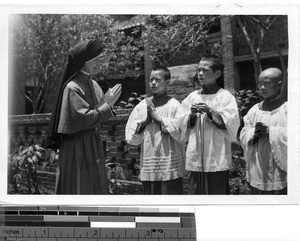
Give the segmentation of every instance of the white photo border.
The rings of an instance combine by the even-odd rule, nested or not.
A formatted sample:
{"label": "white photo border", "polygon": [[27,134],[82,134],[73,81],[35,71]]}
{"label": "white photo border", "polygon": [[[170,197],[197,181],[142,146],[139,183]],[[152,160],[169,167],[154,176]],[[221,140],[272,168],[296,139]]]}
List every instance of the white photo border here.
{"label": "white photo border", "polygon": [[[50,205],[64,204],[73,205],[178,205],[184,205],[245,204],[299,204],[300,167],[299,154],[299,128],[300,124],[299,113],[300,67],[300,32],[300,7],[296,4],[250,4],[246,5],[236,4],[193,4],[189,5],[175,4],[164,4],[160,5],[150,4],[138,4],[110,5],[96,4],[93,5],[0,5],[0,31],[1,35],[0,44],[1,61],[0,68],[1,87],[0,92],[2,99],[0,106],[1,116],[1,122],[2,128],[0,142],[0,153],[1,157],[0,166],[0,203],[9,203],[22,205],[27,204],[42,204],[46,202]],[[288,76],[289,80],[288,85],[288,195],[277,195],[273,196],[263,195],[195,195],[159,196],[137,195],[119,195],[115,198],[116,195],[82,195],[78,196],[70,195],[7,195],[7,167],[8,147],[7,138],[9,134],[7,131],[8,123],[7,117],[8,97],[8,22],[10,14],[22,14],[24,13],[33,13],[82,14],[190,14],[244,15],[251,14],[264,15],[269,14],[288,15],[288,21],[289,46],[288,67],[289,71]]]}

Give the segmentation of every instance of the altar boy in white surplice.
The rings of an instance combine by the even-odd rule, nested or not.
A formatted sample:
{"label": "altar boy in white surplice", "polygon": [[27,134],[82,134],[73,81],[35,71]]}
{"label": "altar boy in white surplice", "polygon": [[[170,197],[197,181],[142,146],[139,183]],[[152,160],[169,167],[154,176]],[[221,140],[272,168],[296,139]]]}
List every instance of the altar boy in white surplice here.
{"label": "altar boy in white surplice", "polygon": [[282,83],[282,72],[276,68],[268,68],[261,73],[258,80],[259,89],[264,101],[257,104],[252,107],[244,118],[245,125],[241,132],[241,144],[243,148],[247,166],[247,180],[250,184],[252,194],[287,194],[287,103],[280,97],[279,93]]}
{"label": "altar boy in white surplice", "polygon": [[177,117],[180,122],[180,127],[182,136],[181,140],[188,142],[186,153],[186,163],[185,167],[189,174],[189,194],[215,194],[213,195],[229,194],[229,170],[231,167],[232,156],[231,151],[231,142],[236,141],[237,130],[240,124],[237,104],[235,98],[229,91],[222,88],[218,85],[217,81],[222,75],[224,67],[220,58],[213,55],[203,56],[199,63],[198,72],[198,78],[202,88],[194,91],[185,98],[181,104],[181,108]]}
{"label": "altar boy in white surplice", "polygon": [[129,145],[141,146],[140,163],[140,179],[142,183],[143,194],[183,194],[183,187],[182,178],[184,174],[184,145],[179,142],[181,134],[175,117],[181,104],[177,100],[166,95],[166,88],[170,80],[170,71],[164,67],[158,67],[151,72],[149,83],[153,96],[143,100],[135,107],[130,116],[126,125],[126,140]]}

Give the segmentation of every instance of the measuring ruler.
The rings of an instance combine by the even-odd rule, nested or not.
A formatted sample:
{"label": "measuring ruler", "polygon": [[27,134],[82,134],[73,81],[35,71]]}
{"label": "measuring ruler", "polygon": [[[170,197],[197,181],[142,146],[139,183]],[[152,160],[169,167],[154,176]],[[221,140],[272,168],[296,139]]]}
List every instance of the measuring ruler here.
{"label": "measuring ruler", "polygon": [[103,207],[79,206],[81,207],[67,206],[2,206],[0,209],[0,233],[1,241],[103,241],[154,241],[159,240],[166,241],[170,240],[174,241],[195,241],[196,237],[195,214],[189,209],[171,209],[161,208]]}

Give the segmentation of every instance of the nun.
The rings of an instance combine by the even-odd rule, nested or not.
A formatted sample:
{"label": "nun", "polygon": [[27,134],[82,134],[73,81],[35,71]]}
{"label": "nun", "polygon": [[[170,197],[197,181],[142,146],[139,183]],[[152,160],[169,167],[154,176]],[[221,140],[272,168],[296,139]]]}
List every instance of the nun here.
{"label": "nun", "polygon": [[99,65],[104,48],[99,40],[85,40],[75,45],[70,51],[67,64],[64,71],[54,104],[48,134],[46,146],[53,149],[59,149],[59,161],[57,170],[56,185],[55,190],[56,194],[109,194],[109,184],[106,171],[103,146],[99,132],[101,128],[101,123],[110,119],[114,114],[112,107],[121,95],[122,86],[118,84],[111,88],[104,94],[100,86],[91,77],[98,72]]}

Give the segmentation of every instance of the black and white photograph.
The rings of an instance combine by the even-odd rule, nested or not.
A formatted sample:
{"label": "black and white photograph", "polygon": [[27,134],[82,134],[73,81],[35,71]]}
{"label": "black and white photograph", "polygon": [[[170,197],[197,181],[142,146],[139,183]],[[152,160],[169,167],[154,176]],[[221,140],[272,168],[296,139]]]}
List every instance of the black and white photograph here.
{"label": "black and white photograph", "polygon": [[287,165],[288,63],[289,50],[288,15],[160,15],[60,14],[11,14],[9,18],[8,147],[9,152],[8,163],[7,194],[76,195],[99,194],[114,195],[288,195]]}
{"label": "black and white photograph", "polygon": [[211,209],[226,205],[231,207],[224,212],[229,215],[242,205],[252,205],[249,209],[280,205],[299,205],[299,174],[300,170],[299,153],[299,79],[300,6],[291,4],[229,5],[166,5],[162,8],[154,4],[129,6],[102,5],[44,6],[3,6],[0,29],[3,34],[1,38],[1,57],[2,95],[6,98],[1,105],[4,115],[0,120],[4,123],[1,137],[1,168],[0,202],[16,204],[87,205],[168,205],[198,206],[208,217]]}

